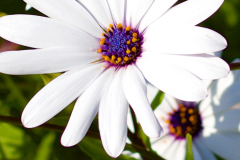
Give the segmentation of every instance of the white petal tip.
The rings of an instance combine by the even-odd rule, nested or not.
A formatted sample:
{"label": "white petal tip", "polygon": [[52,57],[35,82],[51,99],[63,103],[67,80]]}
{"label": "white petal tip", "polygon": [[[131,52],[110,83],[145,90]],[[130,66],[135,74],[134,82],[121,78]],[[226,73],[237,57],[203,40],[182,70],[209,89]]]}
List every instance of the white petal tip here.
{"label": "white petal tip", "polygon": [[61,145],[65,147],[71,147],[76,145],[79,143],[73,143],[70,141],[64,138],[61,138]]}

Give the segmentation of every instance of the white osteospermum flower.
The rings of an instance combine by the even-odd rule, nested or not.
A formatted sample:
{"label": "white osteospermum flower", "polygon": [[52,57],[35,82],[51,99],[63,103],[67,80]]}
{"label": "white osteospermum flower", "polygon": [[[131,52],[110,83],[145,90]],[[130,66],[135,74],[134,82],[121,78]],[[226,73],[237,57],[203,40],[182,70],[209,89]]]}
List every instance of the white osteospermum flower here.
{"label": "white osteospermum flower", "polygon": [[195,160],[216,160],[214,153],[228,160],[240,160],[240,154],[239,152],[240,148],[240,111],[239,106],[240,98],[240,94],[239,90],[240,86],[240,70],[231,72],[228,76],[217,81],[214,81],[210,89],[210,93],[209,97],[203,100],[200,104],[198,110],[196,107],[197,104],[193,102],[186,102],[177,100],[167,94],[163,102],[155,111],[155,113],[160,122],[163,126],[164,132],[164,136],[158,139],[152,139],[152,148],[157,151],[160,155],[169,160],[184,160],[186,152],[186,138],[185,140],[186,133],[191,133],[193,137],[193,152]]}
{"label": "white osteospermum flower", "polygon": [[152,110],[146,97],[146,87],[145,78],[161,90],[183,100],[201,100],[207,96],[207,90],[200,79],[216,79],[226,76],[230,70],[228,66],[222,59],[204,53],[218,51],[224,49],[227,45],[225,38],[209,29],[196,26],[214,13],[222,4],[224,0],[189,0],[171,8],[178,0],[52,0],[23,0],[28,4],[49,17],[44,17],[29,15],[11,15],[0,18],[0,36],[15,43],[34,48],[29,50],[4,52],[0,54],[0,72],[14,75],[65,72],[46,86],[33,97],[24,110],[22,116],[22,122],[25,127],[31,128],[41,125],[57,114],[75,99],[78,98],[68,124],[62,136],[61,143],[65,146],[72,146],[78,143],[85,135],[95,115],[99,112],[99,125],[102,143],[107,153],[113,157],[117,157],[124,148],[127,135],[127,119],[128,103],[131,105],[146,134],[152,137],[159,137],[162,130]]}

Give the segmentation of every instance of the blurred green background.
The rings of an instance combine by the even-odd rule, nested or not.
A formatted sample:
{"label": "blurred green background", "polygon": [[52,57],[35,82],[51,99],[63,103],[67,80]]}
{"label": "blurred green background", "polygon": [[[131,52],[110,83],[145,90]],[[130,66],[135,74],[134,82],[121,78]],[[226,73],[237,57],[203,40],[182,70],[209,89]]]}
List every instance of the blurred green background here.
{"label": "blurred green background", "polygon": [[[84,138],[77,146],[69,148],[61,147],[60,140],[62,132],[61,128],[57,130],[48,128],[44,126],[32,129],[27,129],[22,126],[20,122],[21,113],[27,103],[42,87],[57,75],[37,75],[15,76],[0,74],[0,116],[7,116],[15,117],[16,122],[14,124],[10,123],[2,122],[1,117],[0,118],[0,160],[75,160],[79,159],[84,160],[89,160],[93,159],[100,160],[105,160],[112,159],[103,150],[100,140],[89,136]],[[223,52],[223,59],[229,63],[236,58],[240,58],[240,0],[225,0],[225,1],[221,8],[211,17],[199,25],[215,30],[224,36],[228,42],[228,47]],[[21,0],[0,0],[0,16],[8,14],[28,14],[43,15],[32,8],[26,12],[25,10],[26,4]],[[67,122],[72,110],[74,102],[47,123],[52,124],[62,126],[66,126]],[[7,50],[26,49],[26,48],[7,42],[0,38],[0,52]],[[90,131],[98,132],[98,123],[96,118],[91,126]],[[118,159],[134,159],[122,154]],[[139,136],[143,139],[148,139],[142,134]],[[126,146],[128,151],[130,146]]]}

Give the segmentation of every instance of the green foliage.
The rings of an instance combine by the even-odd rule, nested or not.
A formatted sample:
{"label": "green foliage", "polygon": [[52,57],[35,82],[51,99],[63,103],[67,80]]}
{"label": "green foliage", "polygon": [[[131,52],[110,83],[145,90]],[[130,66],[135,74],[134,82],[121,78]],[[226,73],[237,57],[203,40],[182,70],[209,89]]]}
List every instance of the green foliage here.
{"label": "green foliage", "polygon": [[25,10],[26,6],[26,3],[22,0],[1,0],[0,3],[0,12],[3,12],[7,14],[27,14],[42,15],[43,17],[43,14],[33,8],[31,8],[31,9],[27,11]]}
{"label": "green foliage", "polygon": [[157,107],[158,106],[160,105],[164,97],[164,92],[163,92],[159,90],[157,94],[151,104],[152,109],[155,110]]}
{"label": "green foliage", "polygon": [[187,143],[186,150],[186,158],[184,159],[189,160],[194,160],[192,149],[192,136],[188,133],[186,136]]}

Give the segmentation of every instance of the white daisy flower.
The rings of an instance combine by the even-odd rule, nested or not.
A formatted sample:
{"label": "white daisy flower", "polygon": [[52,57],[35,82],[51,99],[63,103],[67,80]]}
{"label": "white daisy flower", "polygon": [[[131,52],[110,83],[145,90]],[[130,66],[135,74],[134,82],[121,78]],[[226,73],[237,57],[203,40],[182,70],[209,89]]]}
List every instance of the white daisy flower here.
{"label": "white daisy flower", "polygon": [[216,79],[226,76],[229,72],[229,66],[222,59],[204,53],[222,50],[227,46],[226,39],[216,32],[206,28],[196,26],[214,13],[222,4],[224,0],[190,0],[172,7],[178,0],[41,0],[23,0],[29,5],[48,16],[44,17],[29,15],[11,15],[0,18],[0,36],[15,43],[38,49],[5,52],[0,54],[0,72],[14,75],[65,72],[37,93],[28,104],[22,114],[22,122],[25,127],[30,128],[41,125],[57,114],[74,100],[78,98],[68,124],[63,134],[61,141],[63,146],[72,146],[78,143],[85,135],[95,115],[99,112],[99,125],[102,143],[107,153],[113,157],[117,157],[124,148],[127,135],[127,119],[128,103],[130,104],[139,120],[145,133],[149,136],[154,137],[160,136],[162,130],[152,110],[146,97],[146,87],[145,78],[161,90],[179,99],[196,101],[207,97],[207,90],[201,79]]}
{"label": "white daisy flower", "polygon": [[217,81],[214,81],[210,89],[210,96],[202,101],[197,108],[197,103],[193,102],[188,102],[177,100],[170,96],[166,95],[161,105],[156,108],[155,113],[164,130],[164,135],[158,139],[151,139],[152,143],[152,148],[160,155],[169,160],[184,160],[186,152],[186,141],[185,137],[188,132],[193,136],[193,143],[192,147],[195,160],[216,160],[215,154],[229,160],[240,160],[240,154],[239,152],[240,148],[240,109],[239,105],[240,99],[240,94],[239,90],[240,86],[240,70],[231,72],[228,76]]}

